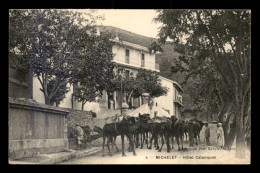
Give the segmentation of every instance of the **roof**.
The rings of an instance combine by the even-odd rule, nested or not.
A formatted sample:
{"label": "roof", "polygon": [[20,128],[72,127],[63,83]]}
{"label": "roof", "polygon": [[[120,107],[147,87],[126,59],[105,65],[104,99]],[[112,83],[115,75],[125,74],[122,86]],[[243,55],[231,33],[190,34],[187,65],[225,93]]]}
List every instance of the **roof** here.
{"label": "roof", "polygon": [[172,84],[178,88],[178,90],[179,90],[183,92],[183,91],[180,85],[175,81],[169,79],[162,76],[158,76],[161,78],[168,81],[174,83]]}
{"label": "roof", "polygon": [[150,114],[150,117],[153,118],[154,118],[154,112],[157,112],[157,116],[160,117],[167,116],[165,117],[170,117],[170,114],[162,108],[155,106],[154,105],[150,111],[150,109],[148,105],[149,104],[144,104],[142,105],[138,108],[134,110],[127,114],[130,116],[137,117],[138,117],[140,112],[141,116],[143,114]]}
{"label": "roof", "polygon": [[157,112],[157,115],[155,116],[160,117],[171,117],[171,115],[164,109],[160,107],[154,106],[153,107],[151,111],[151,114],[153,114],[149,116],[152,118],[154,118],[154,112]]}
{"label": "roof", "polygon": [[137,117],[138,117],[140,112],[140,114],[150,114],[150,109],[148,105],[149,104],[144,104],[142,105],[138,108],[134,110],[127,114],[130,116]]}
{"label": "roof", "polygon": [[99,28],[100,32],[105,31],[111,32],[117,35],[119,38],[121,40],[132,43],[146,47],[149,47],[150,44],[157,41],[157,39],[156,38],[148,37],[133,33],[129,31],[126,31],[126,30],[111,26],[98,25],[100,26],[96,26]]}

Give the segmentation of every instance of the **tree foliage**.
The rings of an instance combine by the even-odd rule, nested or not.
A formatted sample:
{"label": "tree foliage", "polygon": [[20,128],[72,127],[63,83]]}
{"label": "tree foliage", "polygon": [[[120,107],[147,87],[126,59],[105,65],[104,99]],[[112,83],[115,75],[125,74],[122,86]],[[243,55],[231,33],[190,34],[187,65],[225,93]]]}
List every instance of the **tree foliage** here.
{"label": "tree foliage", "polygon": [[115,75],[115,77],[113,81],[113,88],[120,91],[122,87],[123,94],[124,93],[126,93],[127,100],[126,100],[129,105],[131,101],[132,96],[133,98],[137,98],[141,96],[145,93],[149,93],[149,94],[152,98],[161,96],[166,95],[168,91],[168,87],[162,87],[161,85],[161,81],[157,73],[152,71],[148,71],[141,68],[135,76],[131,73],[128,79],[123,72]]}
{"label": "tree foliage", "polygon": [[162,87],[161,84],[161,80],[156,72],[152,72],[144,70],[140,69],[142,70],[139,70],[136,76],[136,85],[138,86],[134,91],[134,96],[137,97],[141,96],[144,93],[149,93],[149,94],[152,98],[157,97],[164,95],[166,95],[168,91],[168,88],[166,87]]}
{"label": "tree foliage", "polygon": [[244,157],[244,134],[247,117],[250,116],[251,106],[251,41],[250,37],[251,23],[251,10],[158,10],[159,14],[155,20],[163,23],[159,33],[160,38],[158,42],[164,45],[168,38],[174,43],[174,48],[181,55],[172,68],[172,72],[184,72],[186,77],[186,83],[190,79],[196,80],[192,96],[196,104],[205,110],[210,113],[217,113],[220,122],[227,123],[223,121],[223,116],[225,112],[230,116],[232,111],[235,115],[232,121],[236,123],[237,148],[236,157]]}
{"label": "tree foliage", "polygon": [[[49,104],[57,92],[68,83],[71,83],[76,77],[78,73],[79,41],[80,34],[79,30],[82,26],[83,21],[90,31],[93,26],[90,25],[91,21],[84,19],[81,13],[68,10],[58,10],[54,9],[48,10],[41,9],[39,10],[9,10],[9,17],[10,20],[9,25],[9,51],[20,57],[20,69],[31,71],[38,79],[42,87],[42,91],[45,97],[45,103]],[[53,88],[50,91],[49,88]],[[65,94],[67,92],[61,92]]]}
{"label": "tree foliage", "polygon": [[74,95],[77,100],[82,102],[83,106],[88,101],[90,102],[95,100],[96,97],[102,95],[102,91],[110,92],[112,85],[112,80],[114,77],[113,70],[114,66],[112,62],[113,57],[112,48],[112,42],[108,39],[111,39],[111,34],[103,32],[97,35],[94,29],[91,34],[86,33],[86,29],[84,28],[80,31],[81,35],[79,41],[80,42],[79,47],[79,70],[76,78],[74,83],[79,83],[79,85],[74,85],[78,87],[76,87]]}

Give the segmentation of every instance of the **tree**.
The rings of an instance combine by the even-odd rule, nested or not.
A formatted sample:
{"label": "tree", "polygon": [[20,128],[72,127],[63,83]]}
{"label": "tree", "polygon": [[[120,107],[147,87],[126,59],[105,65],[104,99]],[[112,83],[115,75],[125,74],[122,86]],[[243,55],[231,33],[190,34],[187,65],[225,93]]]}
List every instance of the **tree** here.
{"label": "tree", "polygon": [[101,32],[98,36],[95,29],[90,33],[85,32],[89,29],[84,28],[78,32],[80,32],[79,45],[79,67],[78,65],[79,70],[76,78],[74,82],[76,87],[74,95],[76,100],[82,102],[82,109],[83,111],[84,105],[87,101],[91,102],[95,100],[96,97],[102,95],[102,91],[110,92],[112,83],[112,79],[114,78],[113,71],[114,66],[112,62],[113,57],[112,48],[112,42],[109,40],[112,36],[108,33]]}
{"label": "tree", "polygon": [[94,99],[97,97],[97,93],[94,87],[89,84],[85,83],[84,84],[80,84],[79,86],[74,85],[75,89],[73,95],[75,96],[75,100],[79,100],[77,101],[82,102],[82,105],[81,109],[84,110],[84,106],[87,101],[91,102],[96,100]]}
{"label": "tree", "polygon": [[[78,68],[78,50],[79,44],[78,39],[79,35],[77,31],[81,28],[83,22],[91,28],[89,24],[92,21],[88,21],[83,18],[81,13],[75,12],[68,10],[57,10],[53,9],[49,10],[10,10],[9,13],[10,22],[9,24],[10,28],[9,43],[9,51],[20,57],[20,69],[31,71],[34,76],[38,79],[42,87],[42,91],[44,94],[46,104],[50,105],[57,92],[68,83],[73,82],[77,74]],[[61,93],[65,94],[67,90],[63,90]],[[53,88],[50,91],[49,88]]]}
{"label": "tree", "polygon": [[176,51],[182,54],[176,62],[174,70],[186,73],[186,81],[190,78],[198,79],[198,86],[200,86],[196,94],[199,101],[208,110],[218,112],[219,121],[223,123],[223,117],[224,113],[232,111],[234,115],[232,128],[235,132],[236,140],[236,157],[241,158],[245,157],[245,145],[244,141],[245,125],[247,119],[251,112],[251,41],[250,37],[251,21],[251,14],[250,10],[158,10],[159,14],[155,20],[163,23],[159,35],[159,43],[164,44],[168,38],[174,43],[174,47]]}
{"label": "tree", "polygon": [[122,75],[118,74],[116,74],[114,79],[113,82],[114,87],[113,85],[114,90],[122,90],[126,95],[126,102],[130,105],[132,96],[134,98],[142,97],[143,92],[144,93],[149,93],[149,94],[152,98],[157,97],[164,95],[166,95],[168,91],[168,87],[162,87],[160,81],[158,74],[155,72],[140,69],[136,75],[130,74],[130,77],[128,78],[127,79],[123,72]]}
{"label": "tree", "polygon": [[120,68],[119,73],[115,73],[112,82],[112,86],[113,90],[110,92],[119,91],[120,91],[120,97],[121,103],[123,102],[124,98],[124,93],[126,96],[126,101],[130,106],[132,96],[135,88],[138,87],[134,77],[133,73],[131,73],[129,74],[129,78],[126,77],[125,72],[122,68],[121,70]]}
{"label": "tree", "polygon": [[[62,85],[61,85],[59,89],[56,93],[52,98],[50,101],[50,103],[51,105],[55,103],[57,107],[59,105],[61,101],[65,98],[66,93],[68,93],[70,89],[69,88],[66,83]],[[50,93],[55,85],[55,81],[53,80],[49,81],[49,82],[47,86],[47,92],[49,92]],[[43,93],[43,89],[41,88],[40,89]]]}
{"label": "tree", "polygon": [[149,93],[150,97],[155,98],[155,97],[159,97],[167,94],[168,90],[168,88],[166,87],[162,87],[161,84],[161,80],[156,72],[149,71],[141,69],[140,69],[137,74],[136,77],[136,81],[138,88],[137,86],[134,90],[134,97],[137,97],[142,96],[143,93]]}

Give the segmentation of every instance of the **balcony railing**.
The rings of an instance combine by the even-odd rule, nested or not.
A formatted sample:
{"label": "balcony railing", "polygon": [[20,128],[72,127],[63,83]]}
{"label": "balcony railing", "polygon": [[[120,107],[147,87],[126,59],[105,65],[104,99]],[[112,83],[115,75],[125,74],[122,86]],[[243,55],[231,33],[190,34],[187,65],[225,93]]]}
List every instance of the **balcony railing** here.
{"label": "balcony railing", "polygon": [[155,63],[155,68],[156,70],[160,70],[159,65],[158,63]]}
{"label": "balcony railing", "polygon": [[177,96],[176,100],[180,102],[181,104],[182,102],[182,97],[181,96]]}
{"label": "balcony railing", "polygon": [[177,95],[174,100],[174,102],[180,105],[181,106],[183,106],[182,101],[182,96],[178,95]]}

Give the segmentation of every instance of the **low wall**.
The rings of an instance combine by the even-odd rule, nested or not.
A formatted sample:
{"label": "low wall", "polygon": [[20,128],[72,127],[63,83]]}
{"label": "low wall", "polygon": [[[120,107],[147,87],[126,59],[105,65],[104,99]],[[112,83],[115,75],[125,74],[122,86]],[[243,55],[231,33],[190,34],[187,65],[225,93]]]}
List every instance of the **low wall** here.
{"label": "low wall", "polygon": [[[217,144],[217,126],[218,125],[214,124],[209,123],[208,125],[210,129],[210,139],[209,139],[211,144],[213,145]],[[200,139],[202,143],[205,143],[204,139],[205,141],[204,136],[206,127],[204,125],[200,133]]]}
{"label": "low wall", "polygon": [[[99,126],[97,127],[103,128],[104,124],[105,124],[104,119],[100,118],[92,118],[92,117],[89,111],[85,111],[72,109],[68,108],[63,108],[68,111],[69,111],[69,113],[67,117],[68,136],[69,140],[69,149],[76,149],[76,141],[75,136],[76,138],[75,131],[76,123],[77,123],[81,126],[89,126],[92,130],[94,127],[95,126]],[[97,145],[93,145],[93,144],[97,143],[95,142],[100,140],[101,139],[97,139],[87,144],[87,147],[95,146]]]}
{"label": "low wall", "polygon": [[66,116],[70,112],[60,108],[38,103],[33,100],[29,99],[16,99],[9,97],[9,110],[8,117],[9,139],[9,159],[17,159],[21,158],[34,156],[38,154],[57,152],[68,150],[67,125],[66,120]]}

